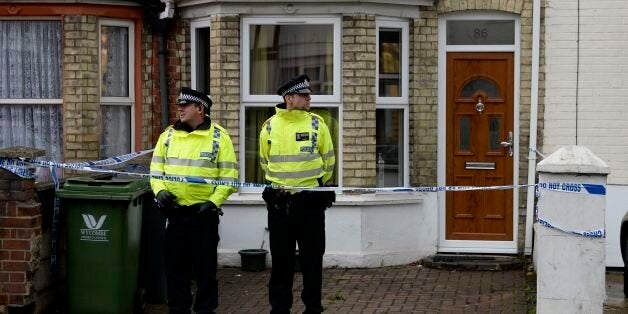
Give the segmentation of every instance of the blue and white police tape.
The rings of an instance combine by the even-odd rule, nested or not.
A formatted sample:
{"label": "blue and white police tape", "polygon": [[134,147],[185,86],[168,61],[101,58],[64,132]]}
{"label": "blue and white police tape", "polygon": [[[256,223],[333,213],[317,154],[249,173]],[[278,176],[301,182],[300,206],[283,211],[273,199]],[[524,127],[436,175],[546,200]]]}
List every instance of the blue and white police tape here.
{"label": "blue and white police tape", "polygon": [[591,238],[605,238],[606,234],[605,229],[596,229],[584,231],[569,230],[552,223],[542,217],[538,217],[537,222],[541,225],[548,228],[557,230],[566,233],[578,235]]}
{"label": "blue and white police tape", "polygon": [[281,186],[268,184],[220,180],[189,176],[155,175],[140,173],[126,172],[100,168],[94,166],[109,166],[125,162],[154,150],[148,150],[114,157],[105,160],[73,163],[63,163],[39,160],[17,160],[0,158],[0,166],[24,178],[34,178],[28,169],[28,165],[50,168],[50,167],[83,171],[150,178],[167,181],[217,185],[250,188],[263,188],[268,187],[295,190],[330,191],[349,193],[398,192],[435,192],[458,191],[477,191],[500,190],[523,188],[533,186],[558,191],[604,195],[605,189],[604,185],[562,183],[558,182],[533,184],[504,185],[500,186],[439,186],[417,187],[384,187],[376,188],[354,187],[315,187]]}
{"label": "blue and white police tape", "polygon": [[573,193],[580,193],[596,195],[606,195],[606,189],[605,185],[595,184],[572,183],[556,182],[540,182],[537,184],[538,188],[543,189],[562,192]]}
{"label": "blue and white police tape", "polygon": [[346,193],[362,193],[385,192],[434,192],[457,191],[473,191],[502,190],[534,186],[534,184],[528,185],[477,186],[440,186],[418,187],[385,187],[377,188],[355,187],[346,187],[342,188],[336,187],[312,187],[290,186],[282,186],[269,184],[233,181],[218,180],[191,176],[155,175],[140,173],[128,172],[85,166],[84,163],[75,163],[71,164],[65,163],[58,163],[46,161],[28,161],[23,163],[41,167],[55,167],[82,171],[120,175],[135,176],[145,178],[149,178],[167,181],[230,186],[241,188],[263,188],[268,187],[280,189],[320,191],[332,191]]}
{"label": "blue and white police tape", "polygon": [[13,173],[22,178],[31,179],[35,178],[35,176],[28,168],[27,164],[21,161],[13,159],[4,158],[0,158],[0,167],[9,171]]}
{"label": "blue and white police tape", "polygon": [[103,160],[72,163],[61,163],[49,161],[37,160],[28,160],[25,158],[16,159],[0,158],[0,168],[3,168],[23,178],[33,179],[36,176],[30,172],[27,165],[32,165],[42,167],[51,167],[69,169],[90,171],[90,166],[110,166],[126,162],[135,158],[152,152],[154,149],[149,150],[146,150],[109,158]]}

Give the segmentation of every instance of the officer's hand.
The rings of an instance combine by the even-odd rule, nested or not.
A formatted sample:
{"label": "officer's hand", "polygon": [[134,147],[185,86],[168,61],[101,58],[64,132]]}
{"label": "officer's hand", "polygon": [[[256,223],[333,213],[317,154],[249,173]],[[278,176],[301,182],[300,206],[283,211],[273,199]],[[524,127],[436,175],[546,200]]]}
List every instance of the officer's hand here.
{"label": "officer's hand", "polygon": [[324,206],[327,208],[331,207],[336,200],[336,195],[334,191],[325,191],[325,197],[323,197],[324,201]]}
{"label": "officer's hand", "polygon": [[275,203],[275,202],[277,198],[277,191],[269,187],[267,187],[263,190],[262,195],[262,197],[265,202],[270,205]]}
{"label": "officer's hand", "polygon": [[212,213],[216,213],[220,215],[224,214],[221,211],[211,200],[200,205],[199,209],[197,212],[198,215],[202,215]]}
{"label": "officer's hand", "polygon": [[161,190],[156,196],[156,200],[158,204],[162,207],[166,208],[174,208],[178,207],[178,204],[174,201],[178,198],[175,195],[168,191],[164,190]]}

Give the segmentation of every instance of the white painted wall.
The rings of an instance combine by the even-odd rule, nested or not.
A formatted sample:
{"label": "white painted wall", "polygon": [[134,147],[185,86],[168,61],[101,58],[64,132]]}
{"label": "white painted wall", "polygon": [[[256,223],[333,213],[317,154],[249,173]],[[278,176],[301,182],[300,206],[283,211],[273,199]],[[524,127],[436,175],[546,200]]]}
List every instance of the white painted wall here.
{"label": "white painted wall", "polygon": [[[628,52],[628,39],[625,35],[628,31],[628,1],[620,0],[590,1],[580,1],[579,36],[580,41],[579,56],[579,68],[577,55],[578,21],[577,1],[565,0],[547,0],[544,23],[545,27],[545,102],[543,147],[539,149],[546,154],[550,154],[562,146],[576,144],[576,124],[578,129],[577,145],[586,146],[609,165],[611,172],[608,178],[606,221],[607,235],[606,249],[607,267],[623,267],[619,246],[619,222],[628,208],[628,128]],[[578,111],[576,123],[576,75],[578,70]]]}
{"label": "white painted wall", "polygon": [[606,244],[606,267],[623,267],[624,265],[621,255],[620,242],[620,224],[624,215],[628,210],[628,186],[622,185],[608,185],[607,188],[606,213],[606,229],[607,233]]}
{"label": "white painted wall", "polygon": [[[436,253],[438,227],[437,218],[436,193],[384,194],[338,195],[336,204],[326,212],[326,252],[324,258],[324,267],[375,267],[406,264]],[[224,215],[220,224],[219,265],[230,266],[240,266],[241,260],[238,251],[242,249],[252,249],[263,248],[269,251],[268,234],[265,230],[267,219],[266,207],[258,193],[233,195],[223,206]],[[267,257],[267,265],[271,264],[270,253]]]}
{"label": "white painted wall", "polygon": [[[605,238],[586,237],[545,227],[537,223],[535,227],[535,266],[537,273],[537,313],[603,313],[603,305],[605,297]],[[583,193],[573,193],[544,189],[539,189],[538,216],[552,225],[561,227],[568,231],[586,231],[604,228],[605,218],[606,196]],[[539,182],[584,183],[606,185],[609,168],[604,162],[583,146],[570,146],[562,148],[538,164]]]}
{"label": "white painted wall", "polygon": [[[610,166],[611,171],[607,183],[622,185],[628,184],[628,96],[628,36],[628,1],[620,0],[588,1],[556,0],[547,0],[545,15],[545,93],[544,132],[542,152],[548,154],[565,145],[579,145],[586,146]],[[578,89],[577,106],[577,124],[576,121],[576,85]],[[579,27],[577,6],[580,2]],[[577,50],[578,28],[580,44]],[[578,136],[576,144],[576,124]],[[577,70],[579,74],[576,84]],[[579,50],[579,64],[577,55]]]}

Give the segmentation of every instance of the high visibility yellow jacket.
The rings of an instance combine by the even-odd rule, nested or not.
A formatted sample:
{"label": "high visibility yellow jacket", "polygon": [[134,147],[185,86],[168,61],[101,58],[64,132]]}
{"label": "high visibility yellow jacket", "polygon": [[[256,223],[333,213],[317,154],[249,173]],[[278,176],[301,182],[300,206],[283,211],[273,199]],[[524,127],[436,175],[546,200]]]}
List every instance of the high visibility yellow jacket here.
{"label": "high visibility yellow jacket", "polygon": [[335,164],[335,154],[332,140],[328,127],[320,116],[306,111],[285,109],[285,104],[278,104],[275,109],[276,113],[263,124],[260,133],[260,163],[266,179],[276,185],[310,187],[319,186],[319,178],[324,185],[332,176]]}
{"label": "high visibility yellow jacket", "polygon": [[[232,182],[238,181],[238,166],[232,142],[228,133],[224,128],[207,120],[195,130],[188,130],[179,121],[165,130],[160,136],[154,150],[150,168],[150,175],[158,175],[191,177]],[[233,186],[183,182],[178,182],[151,178],[150,183],[152,189],[156,196],[161,190],[166,190],[177,196],[176,202],[181,205],[191,205],[211,201],[218,207],[237,189]]]}

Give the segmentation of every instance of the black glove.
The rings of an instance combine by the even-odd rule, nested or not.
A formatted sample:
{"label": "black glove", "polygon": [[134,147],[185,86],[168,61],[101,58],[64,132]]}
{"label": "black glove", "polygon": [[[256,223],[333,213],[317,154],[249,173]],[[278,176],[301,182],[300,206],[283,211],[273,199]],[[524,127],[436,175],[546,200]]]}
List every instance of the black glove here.
{"label": "black glove", "polygon": [[327,208],[331,207],[336,200],[336,195],[334,191],[324,191],[324,197],[322,197],[324,206]]}
{"label": "black glove", "polygon": [[161,207],[166,209],[170,208],[174,208],[178,207],[178,204],[174,201],[178,198],[175,195],[168,191],[164,190],[161,190],[156,196],[156,201],[159,205]]}
{"label": "black glove", "polygon": [[198,215],[202,215],[211,213],[215,213],[222,216],[223,214],[222,210],[216,206],[213,202],[209,201],[200,205],[198,210],[197,213]]}
{"label": "black glove", "polygon": [[267,187],[263,190],[262,195],[262,197],[265,202],[270,205],[275,203],[277,196],[277,191],[269,187]]}

